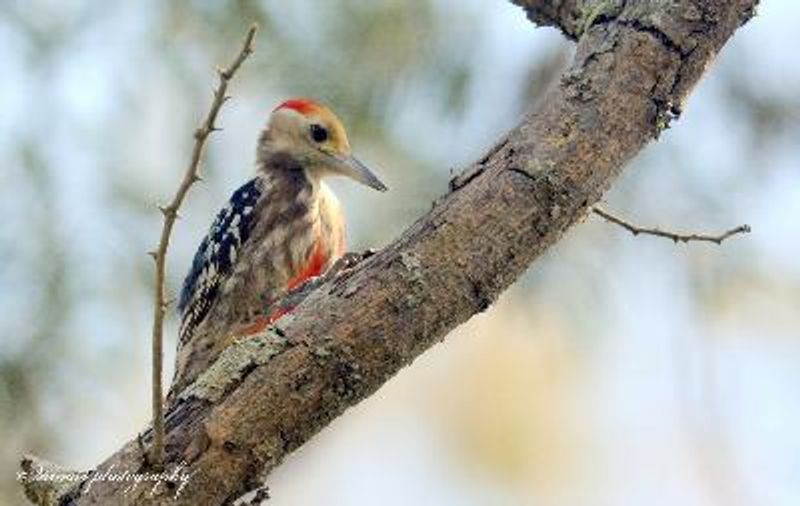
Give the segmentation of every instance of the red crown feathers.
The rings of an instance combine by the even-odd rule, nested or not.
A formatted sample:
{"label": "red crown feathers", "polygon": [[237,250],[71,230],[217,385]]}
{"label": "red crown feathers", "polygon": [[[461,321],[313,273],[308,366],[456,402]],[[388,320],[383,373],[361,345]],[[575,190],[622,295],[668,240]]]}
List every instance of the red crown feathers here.
{"label": "red crown feathers", "polygon": [[318,103],[311,99],[299,98],[286,100],[275,108],[275,111],[282,109],[291,109],[303,115],[308,115],[318,111],[321,107]]}

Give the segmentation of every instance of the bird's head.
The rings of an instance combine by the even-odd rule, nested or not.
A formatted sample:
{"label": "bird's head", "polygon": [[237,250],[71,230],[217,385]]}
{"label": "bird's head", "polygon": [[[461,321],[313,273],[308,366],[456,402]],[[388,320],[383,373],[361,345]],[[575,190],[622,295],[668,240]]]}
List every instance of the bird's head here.
{"label": "bird's head", "polygon": [[320,178],[332,175],[343,175],[380,191],[388,189],[369,168],[352,155],[346,132],[340,120],[329,108],[311,99],[292,99],[284,102],[274,109],[259,142],[258,153],[259,160],[267,160],[274,155],[288,155],[308,172],[311,177]]}

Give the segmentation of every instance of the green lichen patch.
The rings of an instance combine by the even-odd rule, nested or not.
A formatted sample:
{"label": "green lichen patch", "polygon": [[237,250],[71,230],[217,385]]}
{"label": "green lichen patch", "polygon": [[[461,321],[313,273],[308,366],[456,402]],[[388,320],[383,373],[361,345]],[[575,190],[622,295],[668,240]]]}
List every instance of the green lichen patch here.
{"label": "green lichen patch", "polygon": [[581,19],[577,24],[579,27],[578,37],[582,36],[594,23],[599,17],[613,18],[617,17],[624,7],[624,3],[619,0],[602,0],[594,2],[587,2],[581,9]]}
{"label": "green lichen patch", "polygon": [[254,337],[242,339],[237,343],[225,349],[214,363],[191,385],[181,393],[180,398],[184,399],[195,398],[208,400],[213,403],[219,400],[228,391],[244,377],[246,373],[256,366],[265,364],[273,357],[286,349],[288,343],[286,338],[273,330],[270,330]]}

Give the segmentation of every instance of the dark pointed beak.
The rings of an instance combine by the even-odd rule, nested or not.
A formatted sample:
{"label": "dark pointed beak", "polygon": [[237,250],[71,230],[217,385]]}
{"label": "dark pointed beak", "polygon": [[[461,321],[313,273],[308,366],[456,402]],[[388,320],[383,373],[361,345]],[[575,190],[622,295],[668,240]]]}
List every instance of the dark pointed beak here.
{"label": "dark pointed beak", "polygon": [[337,156],[339,172],[343,175],[372,188],[382,192],[388,189],[372,171],[364,164],[356,158],[352,156]]}

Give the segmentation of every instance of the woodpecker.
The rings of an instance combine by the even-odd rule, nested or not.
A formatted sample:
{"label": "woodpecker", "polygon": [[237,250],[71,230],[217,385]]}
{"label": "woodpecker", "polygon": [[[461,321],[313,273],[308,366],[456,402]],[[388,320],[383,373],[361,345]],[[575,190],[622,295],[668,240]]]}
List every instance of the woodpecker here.
{"label": "woodpecker", "polygon": [[227,204],[217,215],[196,253],[180,294],[178,308],[181,318],[178,349],[178,375],[189,358],[181,349],[186,348],[200,329],[210,330],[214,336],[245,335],[258,332],[286,312],[265,313],[266,308],[284,294],[313,277],[323,274],[345,251],[344,218],[338,200],[323,180],[331,176],[344,176],[380,191],[386,191],[386,187],[371,170],[352,155],[346,132],[341,122],[331,109],[311,99],[299,98],[285,101],[274,109],[258,139],[255,176],[235,191]]}

